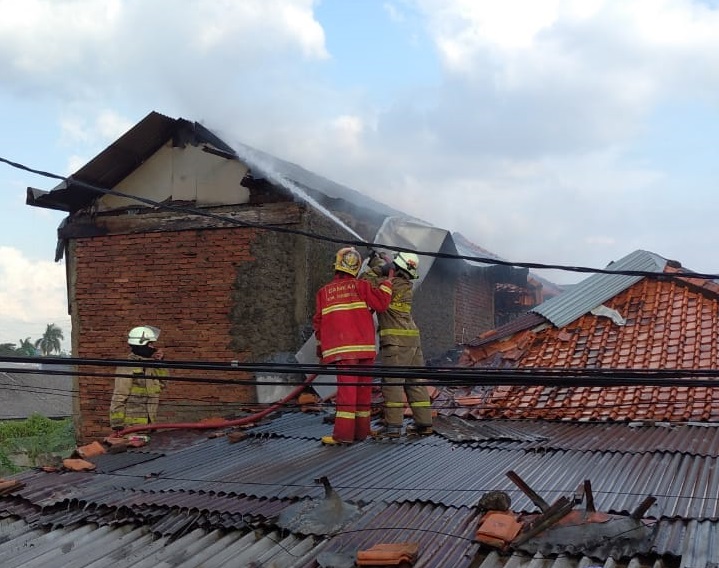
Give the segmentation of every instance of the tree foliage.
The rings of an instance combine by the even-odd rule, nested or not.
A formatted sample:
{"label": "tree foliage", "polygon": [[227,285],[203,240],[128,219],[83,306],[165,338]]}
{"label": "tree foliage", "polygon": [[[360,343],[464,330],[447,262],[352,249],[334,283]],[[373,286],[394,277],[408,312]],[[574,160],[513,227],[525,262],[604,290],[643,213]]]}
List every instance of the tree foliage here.
{"label": "tree foliage", "polygon": [[11,357],[34,357],[39,355],[48,356],[55,353],[63,356],[61,341],[65,338],[62,331],[56,324],[47,324],[46,330],[42,337],[34,341],[29,337],[24,339],[20,339],[18,343],[0,343],[0,357],[10,356]]}
{"label": "tree foliage", "polygon": [[2,343],[0,346],[0,356],[17,356],[16,348],[16,344],[12,343]]}
{"label": "tree foliage", "polygon": [[45,332],[42,337],[35,342],[34,347],[38,348],[43,356],[47,356],[54,352],[60,354],[61,350],[61,341],[64,337],[62,330],[54,324],[48,324]]}
{"label": "tree foliage", "polygon": [[15,351],[15,355],[22,356],[33,357],[37,355],[38,353],[36,348],[29,336],[27,338],[19,340],[19,344]]}

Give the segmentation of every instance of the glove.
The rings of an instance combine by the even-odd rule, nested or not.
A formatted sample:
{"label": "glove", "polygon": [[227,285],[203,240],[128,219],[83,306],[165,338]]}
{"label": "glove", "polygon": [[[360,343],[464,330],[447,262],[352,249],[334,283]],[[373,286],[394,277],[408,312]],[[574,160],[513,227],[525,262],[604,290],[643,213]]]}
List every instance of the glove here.
{"label": "glove", "polygon": [[381,275],[387,277],[392,277],[394,274],[394,263],[392,262],[385,262],[385,263],[381,268]]}
{"label": "glove", "polygon": [[322,352],[321,345],[318,343],[316,346],[316,356],[320,359],[322,359]]}

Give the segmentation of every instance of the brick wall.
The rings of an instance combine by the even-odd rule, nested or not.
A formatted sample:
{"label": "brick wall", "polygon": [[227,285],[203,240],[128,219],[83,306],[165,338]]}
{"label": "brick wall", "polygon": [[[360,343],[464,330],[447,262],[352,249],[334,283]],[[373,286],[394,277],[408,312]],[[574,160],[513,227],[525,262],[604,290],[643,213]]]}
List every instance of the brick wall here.
{"label": "brick wall", "polygon": [[[236,273],[255,260],[251,246],[259,237],[259,231],[241,228],[129,234],[74,239],[70,248],[74,273],[71,288],[71,311],[73,322],[73,350],[80,358],[125,359],[129,352],[125,334],[135,325],[148,324],[162,328],[159,344],[164,348],[167,360],[188,361],[198,360],[222,363],[249,358],[250,349],[233,346],[230,333]],[[162,396],[159,420],[163,422],[194,420],[209,415],[223,415],[232,410],[224,403],[245,404],[253,401],[254,389],[246,385],[218,385],[170,381]],[[107,434],[109,404],[113,386],[113,378],[85,376],[81,372],[111,374],[114,368],[95,367],[79,369],[79,434],[83,440]],[[176,371],[176,375],[204,378],[237,376],[214,372]]]}
{"label": "brick wall", "polygon": [[455,307],[455,337],[456,343],[464,343],[473,339],[482,333],[494,328],[494,280],[489,278],[487,274],[479,270],[462,271],[457,280]]}
{"label": "brick wall", "polygon": [[435,259],[432,268],[420,285],[415,291],[412,311],[414,320],[420,329],[422,348],[425,359],[433,359],[445,353],[454,347],[454,289],[456,275],[451,261],[444,259]]}
{"label": "brick wall", "polygon": [[[191,227],[183,218],[181,231],[169,229],[180,222],[163,213],[146,213],[137,219],[120,215],[94,221],[75,217],[62,236],[69,240],[67,258],[73,353],[78,358],[125,359],[129,353],[125,334],[136,325],[155,325],[163,330],[158,344],[165,349],[167,360],[226,364],[233,360],[253,362],[270,361],[276,353],[295,353],[309,336],[316,289],[331,277],[331,265],[337,245],[292,234],[245,227]],[[217,385],[171,380],[162,395],[158,420],[162,422],[188,422],[212,416],[230,417],[255,402],[255,385]],[[108,434],[108,410],[114,382],[114,366],[79,368],[76,413],[78,436],[84,441]],[[294,204],[285,203],[246,210],[245,215],[271,215],[273,222],[334,237],[343,234],[334,223]],[[228,371],[173,371],[174,377],[236,379],[252,378],[248,374]],[[108,231],[108,227],[118,233],[80,236],[88,232]]]}

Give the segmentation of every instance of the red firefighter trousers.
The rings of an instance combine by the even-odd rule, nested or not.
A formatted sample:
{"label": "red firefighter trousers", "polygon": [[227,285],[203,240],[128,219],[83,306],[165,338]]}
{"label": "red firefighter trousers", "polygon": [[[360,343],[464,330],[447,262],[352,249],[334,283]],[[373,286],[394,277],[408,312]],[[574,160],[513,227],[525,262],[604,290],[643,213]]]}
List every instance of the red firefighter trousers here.
{"label": "red firefighter trousers", "polygon": [[[372,377],[343,374],[337,374],[336,412],[333,433],[333,438],[338,441],[344,442],[363,441],[370,435],[370,425],[372,382]],[[374,359],[348,359],[337,362],[338,367],[350,365],[358,365],[369,366],[374,363]]]}

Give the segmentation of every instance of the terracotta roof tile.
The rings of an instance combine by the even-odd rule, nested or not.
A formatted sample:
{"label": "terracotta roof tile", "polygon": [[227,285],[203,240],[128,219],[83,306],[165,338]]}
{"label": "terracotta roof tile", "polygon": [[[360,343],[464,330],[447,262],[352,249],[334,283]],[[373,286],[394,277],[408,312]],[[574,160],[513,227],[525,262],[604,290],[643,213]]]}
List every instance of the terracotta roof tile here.
{"label": "terracotta roof tile", "polygon": [[[493,341],[488,337],[476,346],[468,346],[460,359],[459,366],[503,368],[716,369],[719,365],[719,284],[697,279],[676,279],[669,281],[644,278],[604,303],[627,320],[622,327],[606,317],[586,314],[563,328],[531,326],[527,328],[517,325],[512,335],[496,334]],[[471,413],[479,417],[612,420],[699,421],[719,421],[719,389],[702,387],[575,387],[569,388],[499,386],[480,398],[486,402]],[[469,400],[474,393],[463,392],[464,399]],[[667,272],[676,272],[675,268],[668,267]]]}

